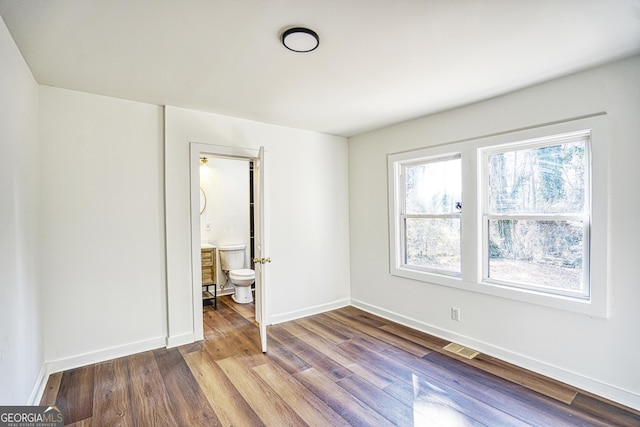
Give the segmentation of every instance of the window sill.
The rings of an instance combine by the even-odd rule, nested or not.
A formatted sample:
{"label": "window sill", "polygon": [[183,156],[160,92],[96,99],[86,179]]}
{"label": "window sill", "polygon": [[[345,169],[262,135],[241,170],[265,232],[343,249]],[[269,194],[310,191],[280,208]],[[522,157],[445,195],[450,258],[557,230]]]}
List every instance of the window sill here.
{"label": "window sill", "polygon": [[586,299],[546,293],[532,290],[509,287],[487,282],[477,281],[479,282],[466,281],[459,277],[450,276],[424,272],[405,268],[392,268],[391,275],[423,282],[428,285],[437,285],[496,297],[531,304],[602,318],[608,317],[608,312],[606,304],[597,304],[596,301],[606,301],[606,298],[597,298],[597,296]]}

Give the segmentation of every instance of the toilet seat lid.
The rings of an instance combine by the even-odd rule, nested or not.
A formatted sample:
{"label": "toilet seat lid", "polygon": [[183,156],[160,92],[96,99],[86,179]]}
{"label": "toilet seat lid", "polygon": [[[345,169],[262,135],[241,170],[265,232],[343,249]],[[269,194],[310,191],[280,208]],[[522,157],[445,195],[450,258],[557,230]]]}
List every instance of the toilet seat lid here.
{"label": "toilet seat lid", "polygon": [[248,269],[236,269],[238,270],[234,270],[230,271],[230,275],[233,275],[239,277],[253,277],[255,274],[254,270]]}

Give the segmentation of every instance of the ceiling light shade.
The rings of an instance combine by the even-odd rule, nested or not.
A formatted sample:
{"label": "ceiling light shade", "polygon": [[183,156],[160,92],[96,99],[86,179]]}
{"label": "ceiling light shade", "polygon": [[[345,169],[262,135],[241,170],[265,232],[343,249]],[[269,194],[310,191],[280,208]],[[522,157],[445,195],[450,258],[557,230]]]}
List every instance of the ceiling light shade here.
{"label": "ceiling light shade", "polygon": [[307,28],[299,27],[287,29],[282,35],[282,42],[285,47],[294,52],[310,52],[316,49],[319,45],[319,37],[317,33]]}

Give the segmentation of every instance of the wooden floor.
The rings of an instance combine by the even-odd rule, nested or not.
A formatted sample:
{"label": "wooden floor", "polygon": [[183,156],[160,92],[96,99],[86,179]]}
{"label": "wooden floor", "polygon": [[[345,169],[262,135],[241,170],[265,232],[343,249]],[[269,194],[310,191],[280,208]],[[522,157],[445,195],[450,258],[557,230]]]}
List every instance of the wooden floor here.
{"label": "wooden floor", "polygon": [[640,426],[640,413],[618,407],[571,388],[483,355],[471,361],[445,354],[442,349],[446,342],[349,307],[269,327],[269,352],[262,354],[251,305],[237,305],[227,297],[221,297],[217,309],[204,311],[205,341],[171,349],[159,349],[50,375],[41,405],[57,405],[63,412],[67,425],[80,426],[260,426],[338,426],[342,425],[377,426]]}

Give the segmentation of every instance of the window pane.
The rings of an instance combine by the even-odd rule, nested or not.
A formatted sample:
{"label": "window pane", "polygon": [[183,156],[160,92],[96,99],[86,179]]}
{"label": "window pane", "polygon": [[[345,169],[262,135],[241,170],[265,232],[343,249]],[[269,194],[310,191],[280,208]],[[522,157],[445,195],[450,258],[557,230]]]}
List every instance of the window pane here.
{"label": "window pane", "polygon": [[579,213],[585,211],[585,181],[586,161],[584,140],[570,143],[500,153],[488,156],[489,208],[491,214]]}
{"label": "window pane", "polygon": [[405,213],[410,214],[447,214],[461,212],[456,206],[461,202],[461,158],[455,158],[407,166],[405,168]]}
{"label": "window pane", "polygon": [[460,218],[405,218],[406,230],[406,264],[426,268],[456,273],[460,273]]}
{"label": "window pane", "polygon": [[544,221],[522,220],[489,220],[489,278],[498,280],[554,289],[565,292],[583,293],[583,224],[579,221]]}

